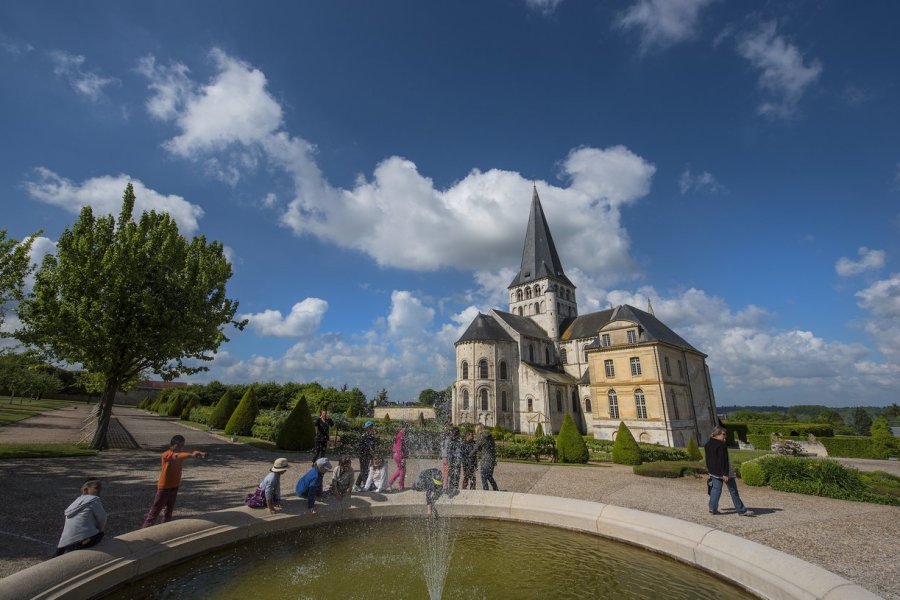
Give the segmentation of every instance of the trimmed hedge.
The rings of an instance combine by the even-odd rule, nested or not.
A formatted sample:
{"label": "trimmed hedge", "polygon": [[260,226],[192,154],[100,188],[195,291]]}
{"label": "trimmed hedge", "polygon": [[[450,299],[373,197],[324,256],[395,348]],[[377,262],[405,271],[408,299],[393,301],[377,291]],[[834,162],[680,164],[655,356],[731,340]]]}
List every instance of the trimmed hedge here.
{"label": "trimmed hedge", "polygon": [[757,487],[765,485],[766,478],[765,473],[762,467],[758,462],[758,459],[754,459],[741,464],[740,475],[743,482],[747,485]]}
{"label": "trimmed hedge", "polygon": [[251,433],[252,437],[273,442],[276,440],[279,431],[286,421],[289,413],[281,410],[260,410],[254,422]]}
{"label": "trimmed hedge", "polygon": [[612,461],[617,464],[640,465],[642,461],[641,454],[641,450],[630,431],[624,422],[620,422],[612,453]]}
{"label": "trimmed hedge", "polygon": [[255,389],[252,385],[245,393],[239,404],[229,419],[224,431],[226,435],[251,436],[254,422],[259,412],[259,406],[256,397]]}
{"label": "trimmed hedge", "polygon": [[299,451],[311,449],[314,445],[315,433],[315,428],[305,395],[301,395],[276,436],[276,445],[279,449]]}
{"label": "trimmed hedge", "polygon": [[754,422],[745,423],[735,422],[724,423],[728,435],[727,440],[728,445],[736,445],[736,438],[748,443],[748,434],[767,435],[775,433],[785,437],[800,436],[804,439],[810,434],[820,437],[834,437],[834,426],[829,423],[788,423]]}
{"label": "trimmed hedge", "polygon": [[703,459],[703,457],[699,449],[696,441],[694,437],[690,437],[686,450],[686,451],[690,459],[695,461],[699,461]]}
{"label": "trimmed hedge", "polygon": [[229,391],[225,391],[211,412],[208,417],[207,425],[214,429],[221,429],[225,427],[236,407],[236,404]]}
{"label": "trimmed hedge", "polygon": [[584,440],[579,433],[573,419],[570,414],[566,413],[563,420],[559,434],[556,441],[556,446],[559,461],[565,463],[578,463],[583,464],[588,462],[589,456],[589,452]]}
{"label": "trimmed hedge", "polygon": [[638,444],[641,462],[681,461],[689,461],[690,457],[685,449],[646,444]]}
{"label": "trimmed hedge", "polygon": [[202,406],[198,405],[193,407],[189,414],[188,419],[189,421],[203,425],[209,425],[209,418],[213,410],[213,407],[207,406]]}
{"label": "trimmed hedge", "polygon": [[637,475],[650,477],[667,478],[678,478],[683,477],[688,474],[697,475],[708,473],[706,467],[695,462],[689,461],[662,461],[633,466],[633,472]]}
{"label": "trimmed hedge", "polygon": [[842,436],[841,437],[821,438],[818,441],[824,445],[827,451],[829,456],[847,458],[874,458],[872,443],[871,437]]}

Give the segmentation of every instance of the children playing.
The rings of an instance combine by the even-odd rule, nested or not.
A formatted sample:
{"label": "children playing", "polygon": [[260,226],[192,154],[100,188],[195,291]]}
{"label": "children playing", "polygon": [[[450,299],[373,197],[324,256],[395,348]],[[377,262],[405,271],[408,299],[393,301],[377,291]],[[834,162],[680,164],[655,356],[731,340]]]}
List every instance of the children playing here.
{"label": "children playing", "polygon": [[427,513],[429,517],[437,517],[437,512],[434,508],[434,504],[443,492],[443,482],[441,469],[431,468],[421,472],[414,483],[413,489],[417,491],[424,491],[426,495]]}
{"label": "children playing", "polygon": [[55,555],[58,556],[70,551],[92,547],[101,541],[104,535],[104,531],[108,516],[99,497],[102,485],[98,479],[89,479],[81,486],[81,495],[73,501],[65,511],[66,518],[62,534]]}
{"label": "children playing", "polygon": [[318,512],[315,506],[316,497],[322,495],[324,473],[328,471],[332,471],[332,466],[329,460],[323,457],[316,460],[315,465],[297,482],[296,489],[297,496],[307,499],[307,508],[312,515]]}
{"label": "children playing", "polygon": [[386,489],[387,473],[387,465],[382,457],[376,456],[373,460],[369,470],[367,479],[362,491],[371,491],[382,492]]}
{"label": "children playing", "polygon": [[470,431],[465,434],[463,442],[461,444],[461,457],[463,474],[462,489],[475,489],[477,458],[475,450],[474,433]]}
{"label": "children playing", "polygon": [[334,469],[332,476],[331,484],[328,492],[339,500],[350,497],[353,485],[355,473],[352,467],[351,456],[343,455],[339,460],[338,467]]}
{"label": "children playing", "polygon": [[266,477],[261,481],[254,496],[255,497],[261,496],[262,504],[269,509],[270,514],[275,514],[277,509],[282,508],[281,502],[280,483],[280,476],[289,468],[289,464],[286,458],[277,458]]}
{"label": "children playing", "polygon": [[142,526],[144,528],[154,525],[161,510],[165,508],[163,522],[171,522],[177,494],[182,475],[182,464],[184,460],[193,457],[207,458],[208,453],[197,450],[191,451],[184,451],[185,439],[182,435],[176,435],[171,438],[169,448],[161,455],[161,472],[158,482],[156,495]]}

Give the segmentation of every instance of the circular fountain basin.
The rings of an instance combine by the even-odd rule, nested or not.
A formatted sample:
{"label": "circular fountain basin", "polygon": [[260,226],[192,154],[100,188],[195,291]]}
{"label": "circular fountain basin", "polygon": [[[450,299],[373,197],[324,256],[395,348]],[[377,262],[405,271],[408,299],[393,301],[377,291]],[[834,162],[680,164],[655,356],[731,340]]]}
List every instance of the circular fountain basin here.
{"label": "circular fountain basin", "polygon": [[[821,568],[784,553],[705,526],[606,504],[560,498],[507,492],[464,491],[450,501],[438,503],[441,519],[478,542],[471,551],[465,542],[451,556],[444,589],[446,598],[518,596],[491,592],[466,596],[455,590],[466,590],[466,581],[491,575],[505,587],[536,579],[550,579],[556,597],[594,585],[592,570],[604,570],[604,556],[627,555],[635,549],[620,544],[604,555],[598,543],[583,552],[569,553],[564,550],[570,540],[551,542],[548,550],[543,541],[557,539],[542,528],[519,528],[520,533],[502,533],[478,539],[478,530],[491,531],[491,522],[453,518],[466,517],[545,525],[589,534],[635,546],[678,561],[665,560],[666,567],[649,567],[682,571],[707,571],[726,583],[724,594],[739,593],[731,584],[762,598],[875,599],[874,595],[859,586]],[[388,495],[370,494],[355,496],[350,502],[322,504],[317,515],[304,514],[304,501],[291,499],[285,502],[285,511],[275,516],[243,507],[209,513],[201,518],[183,519],[122,535],[91,549],[66,554],[0,580],[0,600],[65,598],[74,600],[96,598],[155,573],[183,570],[203,572],[205,568],[184,562],[205,554],[215,563],[248,553],[272,552],[271,558],[288,561],[261,571],[273,575],[298,567],[297,578],[317,570],[316,555],[302,557],[321,539],[352,524],[377,528],[422,528],[425,510],[423,494],[408,492]],[[372,534],[365,531],[334,536],[334,543],[362,549],[356,560],[372,572],[355,583],[360,587],[349,597],[370,597],[366,588],[375,580],[389,583],[411,568],[380,565],[378,556],[401,555],[402,542],[383,542],[386,533]],[[534,531],[516,546],[525,548],[524,557],[494,563],[486,573],[471,565],[501,554],[494,547],[510,551],[502,538]],[[288,597],[334,597],[315,594],[315,589],[341,577],[348,567],[345,559],[342,564],[328,565],[328,574],[304,596],[288,592]],[[587,553],[589,566],[575,566],[570,575],[562,575],[573,555]],[[630,588],[642,585],[646,576],[630,574]],[[291,535],[301,541],[299,550],[291,548]],[[667,574],[665,592],[655,597],[671,597]],[[542,576],[532,566],[549,566]],[[188,592],[167,597],[191,597]],[[703,586],[693,588],[695,598]],[[255,594],[251,597],[264,598],[270,594]],[[524,593],[517,597],[540,597]],[[412,593],[406,597],[428,597]],[[416,576],[421,584],[421,567]]]}

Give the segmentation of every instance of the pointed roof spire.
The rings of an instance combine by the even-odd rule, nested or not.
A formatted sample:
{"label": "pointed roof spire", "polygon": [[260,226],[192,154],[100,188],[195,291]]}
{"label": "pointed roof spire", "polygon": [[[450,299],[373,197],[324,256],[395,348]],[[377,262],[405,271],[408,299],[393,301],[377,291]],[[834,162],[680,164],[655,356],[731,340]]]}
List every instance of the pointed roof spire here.
{"label": "pointed roof spire", "polygon": [[655,316],[651,302],[651,301],[650,297],[647,297],[647,311],[650,315],[654,315]]}
{"label": "pointed roof spire", "polygon": [[533,195],[525,239],[520,270],[509,287],[547,277],[554,278],[574,288],[574,284],[567,278],[564,272],[544,214],[536,186],[536,182],[533,182]]}

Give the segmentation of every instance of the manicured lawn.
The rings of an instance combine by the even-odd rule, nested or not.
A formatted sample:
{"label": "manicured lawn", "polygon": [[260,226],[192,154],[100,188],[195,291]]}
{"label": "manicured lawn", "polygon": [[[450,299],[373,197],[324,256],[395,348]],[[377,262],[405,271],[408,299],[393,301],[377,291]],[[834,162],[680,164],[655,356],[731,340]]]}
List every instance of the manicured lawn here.
{"label": "manicured lawn", "polygon": [[78,456],[93,456],[97,454],[97,451],[73,444],[26,443],[19,444],[0,444],[0,460],[7,459],[30,458],[71,457]]}
{"label": "manicured lawn", "polygon": [[39,401],[28,399],[16,399],[10,402],[8,397],[0,399],[0,426],[22,420],[36,415],[45,412],[58,409],[75,403],[71,401],[61,400],[43,399]]}

